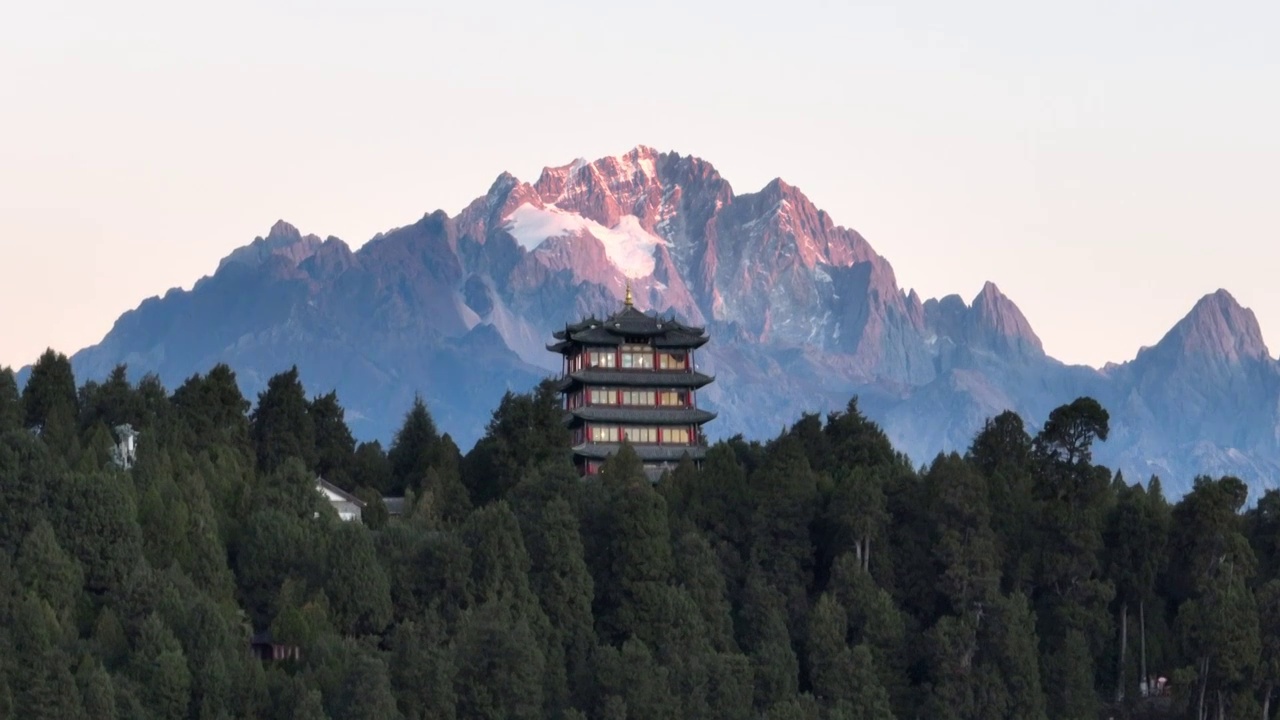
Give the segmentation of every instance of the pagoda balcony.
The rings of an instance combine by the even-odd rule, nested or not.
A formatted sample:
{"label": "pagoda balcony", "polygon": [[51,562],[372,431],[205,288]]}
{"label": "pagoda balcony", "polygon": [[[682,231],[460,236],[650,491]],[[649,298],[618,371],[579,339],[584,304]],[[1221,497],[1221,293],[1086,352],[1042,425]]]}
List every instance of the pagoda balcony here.
{"label": "pagoda balcony", "polygon": [[633,387],[697,389],[705,386],[714,381],[714,377],[699,372],[686,370],[588,369],[584,369],[562,375],[558,389],[563,392],[571,389],[576,385],[619,386]]}
{"label": "pagoda balcony", "polygon": [[[647,445],[637,444],[631,446],[641,461],[646,463],[663,462],[677,463],[687,453],[693,461],[704,460],[707,448],[701,445]],[[596,460],[604,460],[618,453],[622,446],[618,443],[581,443],[572,448],[575,455]]]}
{"label": "pagoda balcony", "polygon": [[601,422],[624,424],[666,425],[698,425],[712,420],[716,417],[716,413],[692,407],[656,407],[613,405],[587,405],[570,409],[565,415],[565,424],[571,425],[579,421]]}

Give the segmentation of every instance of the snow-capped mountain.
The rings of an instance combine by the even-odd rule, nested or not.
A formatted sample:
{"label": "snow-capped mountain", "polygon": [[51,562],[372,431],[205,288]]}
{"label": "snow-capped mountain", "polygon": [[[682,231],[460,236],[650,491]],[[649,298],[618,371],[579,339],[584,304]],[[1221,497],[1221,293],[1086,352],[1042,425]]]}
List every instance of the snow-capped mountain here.
{"label": "snow-capped mountain", "polygon": [[[1100,371],[1063,365],[1046,355],[1030,324],[1010,299],[990,282],[971,303],[955,296],[926,300],[899,286],[892,268],[859,233],[837,223],[796,188],[778,179],[756,192],[737,194],[710,162],[641,146],[621,155],[548,167],[531,183],[505,173],[455,217],[439,211],[375,237],[356,252],[336,238],[320,239],[279,221],[268,234],[235,251],[190,291],[174,290],[122,316],[103,341],[72,358],[82,378],[101,377],[120,361],[136,372],[156,371],[170,387],[222,360],[236,368],[247,392],[259,391],[269,376],[296,363],[309,389],[338,391],[360,436],[388,438],[417,391],[464,449],[477,438],[503,391],[527,388],[560,366],[545,346],[553,330],[588,314],[605,315],[616,310],[629,283],[640,309],[677,314],[686,323],[707,326],[712,339],[699,360],[717,379],[703,396],[720,417],[706,429],[713,436],[768,437],[803,413],[843,408],[854,393],[865,410],[919,463],[941,450],[964,449],[985,418],[1014,408],[1034,427],[1055,407],[1086,393],[1099,398],[1113,413],[1114,436],[1098,455],[1135,473],[1159,471],[1169,488],[1186,487],[1196,472],[1236,472],[1256,483],[1268,482],[1280,467],[1277,372],[1251,317],[1224,292],[1210,297],[1159,346],[1128,364]],[[1248,418],[1235,414],[1228,398],[1260,392]],[[1232,386],[1236,395],[1215,396],[1216,382]]]}

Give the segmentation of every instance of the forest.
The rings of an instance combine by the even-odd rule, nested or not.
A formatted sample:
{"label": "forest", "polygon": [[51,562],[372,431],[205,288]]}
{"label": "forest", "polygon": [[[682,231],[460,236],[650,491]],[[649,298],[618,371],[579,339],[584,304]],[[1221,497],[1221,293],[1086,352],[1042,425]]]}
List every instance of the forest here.
{"label": "forest", "polygon": [[[554,381],[502,398],[482,439],[465,454],[437,427],[423,401],[413,402],[390,446],[355,440],[336,394],[307,394],[295,368],[272,377],[254,403],[242,395],[232,369],[221,364],[169,391],[153,375],[132,380],[122,365],[103,381],[78,385],[67,357],[48,350],[20,389],[10,369],[0,376],[0,718],[67,720],[369,719],[760,720],[1274,718],[1280,671],[1280,492],[1253,497],[1236,477],[1199,477],[1188,495],[1170,503],[1157,477],[1130,480],[1092,462],[1092,449],[1110,434],[1108,411],[1086,396],[1055,409],[1033,432],[1011,411],[989,419],[965,451],[912,462],[850,401],[843,412],[806,415],[766,443],[736,437],[714,443],[701,469],[686,461],[653,485],[627,445],[596,476],[582,479],[574,471]],[[317,475],[365,500],[363,521],[342,522],[316,489]],[[127,423],[139,431],[136,461],[127,469],[115,460],[116,427]],[[251,650],[255,636],[290,649],[283,659],[262,659]],[[404,512],[391,517],[381,498],[404,497]]]}

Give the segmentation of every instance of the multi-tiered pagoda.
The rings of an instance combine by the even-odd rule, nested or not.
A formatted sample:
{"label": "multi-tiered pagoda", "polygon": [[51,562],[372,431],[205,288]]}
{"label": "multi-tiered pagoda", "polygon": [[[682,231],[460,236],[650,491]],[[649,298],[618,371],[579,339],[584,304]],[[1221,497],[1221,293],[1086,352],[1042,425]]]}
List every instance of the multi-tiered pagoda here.
{"label": "multi-tiered pagoda", "polygon": [[573,437],[574,462],[582,474],[595,474],[607,457],[617,452],[624,438],[637,451],[650,478],[656,480],[664,470],[673,468],[686,453],[699,464],[707,451],[701,425],[715,418],[716,414],[697,408],[696,391],[713,381],[713,377],[697,372],[693,352],[709,340],[703,328],[686,326],[674,319],[648,315],[634,308],[629,286],[622,310],[606,319],[588,318],[554,333],[557,342],[546,348],[563,355],[561,390],[565,399],[566,420]]}

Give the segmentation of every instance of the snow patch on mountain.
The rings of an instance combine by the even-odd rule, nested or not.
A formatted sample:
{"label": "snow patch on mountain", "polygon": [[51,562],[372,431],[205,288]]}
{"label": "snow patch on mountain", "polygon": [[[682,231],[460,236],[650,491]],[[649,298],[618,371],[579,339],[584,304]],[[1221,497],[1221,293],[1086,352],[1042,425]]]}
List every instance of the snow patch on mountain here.
{"label": "snow patch on mountain", "polygon": [[627,278],[642,278],[651,275],[656,267],[654,252],[657,246],[667,244],[665,240],[648,232],[634,215],[624,215],[612,229],[574,213],[567,212],[552,205],[540,208],[525,202],[507,217],[504,229],[526,250],[535,251],[546,239],[590,235],[601,242],[609,259]]}

